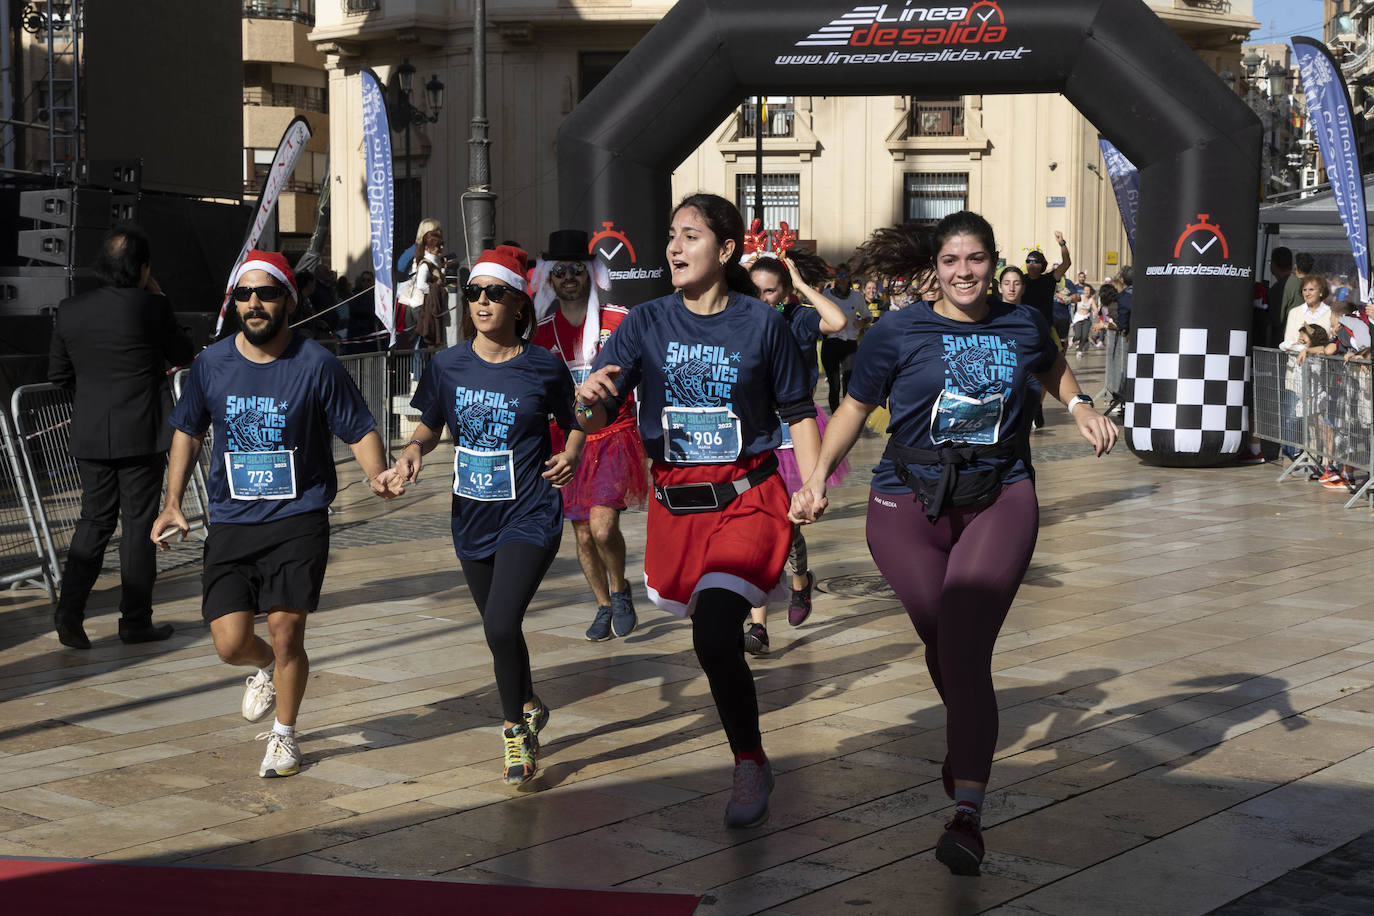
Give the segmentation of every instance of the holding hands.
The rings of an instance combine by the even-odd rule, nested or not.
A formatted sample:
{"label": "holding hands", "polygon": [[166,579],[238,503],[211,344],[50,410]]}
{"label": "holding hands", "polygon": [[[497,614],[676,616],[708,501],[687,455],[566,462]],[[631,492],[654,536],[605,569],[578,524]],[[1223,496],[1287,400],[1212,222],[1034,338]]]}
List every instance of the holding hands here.
{"label": "holding hands", "polygon": [[788,518],[795,524],[810,524],[820,519],[828,505],[825,482],[823,478],[819,483],[809,480],[793,494]]}

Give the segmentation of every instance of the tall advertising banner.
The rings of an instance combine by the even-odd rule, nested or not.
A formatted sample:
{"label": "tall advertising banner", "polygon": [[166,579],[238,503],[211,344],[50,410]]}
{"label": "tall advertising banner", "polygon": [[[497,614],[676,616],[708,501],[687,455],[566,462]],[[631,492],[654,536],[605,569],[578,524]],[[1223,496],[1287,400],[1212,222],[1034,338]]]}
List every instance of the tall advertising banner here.
{"label": "tall advertising banner", "polygon": [[390,336],[390,346],[396,344],[396,319],[394,305],[393,255],[394,198],[393,164],[387,115],[381,83],[374,71],[368,68],[361,72],[364,149],[372,263],[374,276],[374,312]]}
{"label": "tall advertising banner", "polygon": [[[1247,428],[1244,398],[1257,228],[1261,125],[1249,107],[1141,0],[906,0],[874,4],[860,0],[680,0],[562,122],[558,134],[560,225],[586,227],[594,236],[592,250],[606,265],[613,289],[609,300],[629,305],[661,295],[670,287],[664,245],[673,169],[751,94],[882,96],[1062,93],[1139,169],[1134,250],[1135,288],[1126,387],[1125,442],[1141,459],[1161,465],[1204,466],[1222,463],[1238,452]],[[824,214],[801,213],[800,235]],[[894,112],[891,130],[901,132],[907,112]],[[1008,251],[1026,240],[1005,237]]]}
{"label": "tall advertising banner", "polygon": [[1361,173],[1358,137],[1353,125],[1351,100],[1339,68],[1325,46],[1317,40],[1306,37],[1292,37],[1292,41],[1313,128],[1331,185],[1333,199],[1349,241],[1359,277],[1360,301],[1368,302],[1370,293],[1370,275],[1369,240],[1363,179]]}
{"label": "tall advertising banner", "polygon": [[216,336],[221,332],[227,307],[233,290],[234,280],[249,251],[255,248],[279,199],[281,191],[290,177],[308,140],[312,136],[308,123],[304,117],[298,115],[286,128],[261,191],[253,218],[238,256],[230,273],[216,325]]}
{"label": "tall advertising banner", "polygon": [[1124,154],[1105,138],[1099,138],[1099,143],[1104,159],[1107,173],[1113,189],[1130,247],[1134,251],[1140,198],[1139,191],[1139,174],[1137,169]]}

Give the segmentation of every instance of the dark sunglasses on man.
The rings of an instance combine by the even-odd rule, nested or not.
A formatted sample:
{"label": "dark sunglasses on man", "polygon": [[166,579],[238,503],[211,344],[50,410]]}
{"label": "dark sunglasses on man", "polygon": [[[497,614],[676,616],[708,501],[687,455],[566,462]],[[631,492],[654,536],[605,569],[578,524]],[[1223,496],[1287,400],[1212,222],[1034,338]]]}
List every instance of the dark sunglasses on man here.
{"label": "dark sunglasses on man", "polygon": [[485,291],[488,301],[494,303],[500,303],[508,293],[513,291],[511,287],[501,284],[492,284],[484,287],[476,284],[465,285],[463,292],[467,302],[477,302]]}
{"label": "dark sunglasses on man", "polygon": [[255,293],[262,302],[271,302],[276,300],[285,293],[285,288],[279,285],[267,285],[255,287],[239,286],[234,289],[232,294],[235,302],[248,302]]}
{"label": "dark sunglasses on man", "polygon": [[568,276],[575,277],[580,277],[586,273],[586,266],[580,262],[569,262],[555,266],[551,271],[551,276],[556,279],[563,279]]}

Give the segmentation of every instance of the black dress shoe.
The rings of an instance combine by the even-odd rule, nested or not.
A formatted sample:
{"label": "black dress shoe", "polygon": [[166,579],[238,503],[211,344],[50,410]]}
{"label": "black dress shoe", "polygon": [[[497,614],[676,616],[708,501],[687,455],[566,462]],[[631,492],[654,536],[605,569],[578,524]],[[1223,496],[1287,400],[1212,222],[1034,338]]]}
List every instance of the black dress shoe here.
{"label": "black dress shoe", "polygon": [[146,624],[139,626],[127,626],[121,623],[119,629],[119,638],[126,644],[135,644],[159,641],[167,639],[175,632],[172,624]]}
{"label": "black dress shoe", "polygon": [[92,645],[84,631],[82,619],[72,615],[54,612],[54,627],[62,645],[76,649],[89,649]]}

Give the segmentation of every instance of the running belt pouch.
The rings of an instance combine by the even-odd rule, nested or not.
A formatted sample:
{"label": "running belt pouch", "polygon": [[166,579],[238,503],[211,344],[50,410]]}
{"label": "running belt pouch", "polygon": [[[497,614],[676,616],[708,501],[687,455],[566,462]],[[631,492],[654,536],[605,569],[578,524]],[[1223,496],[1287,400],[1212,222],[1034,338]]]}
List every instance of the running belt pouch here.
{"label": "running belt pouch", "polygon": [[[934,525],[948,506],[959,508],[986,504],[994,499],[1000,490],[1004,473],[1009,468],[1017,453],[1016,445],[980,446],[945,446],[935,451],[906,448],[890,440],[884,455],[893,462],[895,472],[901,482],[913,491],[914,499],[925,506],[927,519]],[[940,477],[933,482],[911,472],[908,464],[937,465],[941,468]],[[965,473],[961,470],[972,461],[1002,458],[996,467],[982,471]]]}
{"label": "running belt pouch", "polygon": [[[675,508],[669,504],[665,488],[654,485],[654,494],[656,501],[672,515],[685,515],[721,511],[741,494],[734,487],[733,482],[708,484],[714,488],[716,504],[712,506]],[[770,454],[770,458],[742,477],[735,480],[745,479],[750,483],[746,491],[762,483],[777,471],[778,464],[776,454]],[[682,486],[694,487],[700,484],[687,484]]]}

